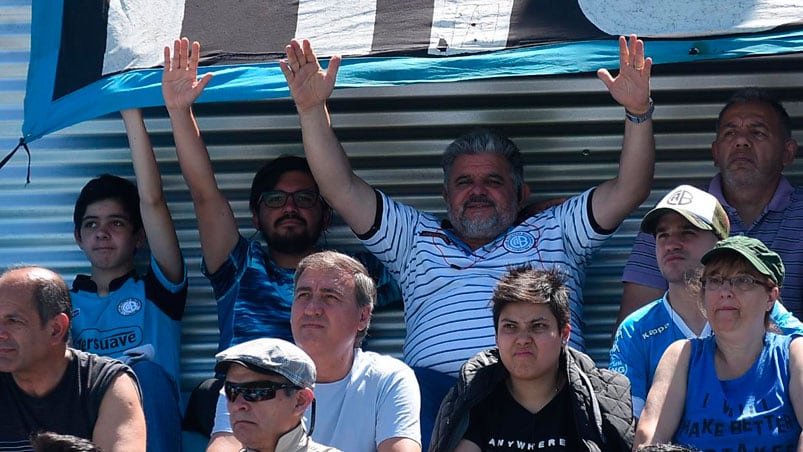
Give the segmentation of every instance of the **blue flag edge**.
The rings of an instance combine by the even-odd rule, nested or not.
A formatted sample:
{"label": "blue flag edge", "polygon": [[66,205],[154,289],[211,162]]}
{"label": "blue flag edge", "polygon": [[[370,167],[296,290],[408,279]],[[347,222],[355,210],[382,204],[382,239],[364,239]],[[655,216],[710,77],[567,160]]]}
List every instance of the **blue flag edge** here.
{"label": "blue flag edge", "polygon": [[[618,68],[618,45],[615,39],[544,45],[445,58],[429,57],[360,57],[344,59],[338,74],[337,88],[392,86],[421,83],[448,82],[505,77],[575,73]],[[60,36],[61,1],[54,3],[58,10],[42,8],[43,2],[35,2],[32,11],[33,21],[43,24],[31,38],[31,59],[27,81],[22,134],[27,143],[74,124],[127,108],[163,106],[161,91],[161,68],[135,70],[107,77],[54,101],[52,97]],[[773,33],[741,35],[723,38],[648,41],[647,54],[652,57],[655,64],[738,58],[749,56],[803,52],[803,30],[797,29]],[[199,74],[212,72],[216,75],[197,102],[243,101],[287,97],[289,92],[278,62],[200,67]]]}

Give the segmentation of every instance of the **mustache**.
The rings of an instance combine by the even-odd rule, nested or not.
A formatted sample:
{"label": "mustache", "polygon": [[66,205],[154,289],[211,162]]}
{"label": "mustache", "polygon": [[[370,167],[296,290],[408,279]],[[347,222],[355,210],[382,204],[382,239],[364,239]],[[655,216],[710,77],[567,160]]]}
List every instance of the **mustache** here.
{"label": "mustache", "polygon": [[286,220],[295,220],[300,222],[304,225],[306,226],[307,224],[306,220],[302,217],[294,213],[290,212],[280,217],[274,222],[274,226],[277,226],[282,222]]}
{"label": "mustache", "polygon": [[492,199],[485,195],[471,195],[463,204],[464,209],[473,203],[482,203],[489,204],[495,207],[496,205]]}

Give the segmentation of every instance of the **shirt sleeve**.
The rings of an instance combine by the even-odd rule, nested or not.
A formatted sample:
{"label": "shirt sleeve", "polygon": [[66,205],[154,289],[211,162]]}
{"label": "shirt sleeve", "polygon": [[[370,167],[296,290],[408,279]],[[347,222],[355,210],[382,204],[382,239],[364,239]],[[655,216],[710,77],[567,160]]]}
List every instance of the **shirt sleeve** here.
{"label": "shirt sleeve", "polygon": [[776,301],[770,314],[770,319],[781,331],[785,335],[790,335],[799,336],[803,335],[803,324],[796,316],[786,309],[784,305],[780,301]]}
{"label": "shirt sleeve", "polygon": [[221,388],[218,398],[215,412],[214,425],[212,429],[212,434],[224,432],[233,433],[233,430],[230,423],[229,413],[226,398],[223,392],[223,388]]}
{"label": "shirt sleeve", "polygon": [[633,337],[636,333],[633,324],[626,319],[618,328],[609,354],[609,369],[623,374],[630,380],[633,411],[634,417],[638,418],[644,406],[648,390],[648,376],[646,371],[649,363],[644,352],[638,345],[644,343]]}
{"label": "shirt sleeve", "polygon": [[421,444],[420,411],[420,390],[414,373],[409,367],[403,366],[388,377],[384,384],[385,388],[379,396],[380,397],[376,423],[376,442],[377,446],[387,439],[394,438],[409,438]]}

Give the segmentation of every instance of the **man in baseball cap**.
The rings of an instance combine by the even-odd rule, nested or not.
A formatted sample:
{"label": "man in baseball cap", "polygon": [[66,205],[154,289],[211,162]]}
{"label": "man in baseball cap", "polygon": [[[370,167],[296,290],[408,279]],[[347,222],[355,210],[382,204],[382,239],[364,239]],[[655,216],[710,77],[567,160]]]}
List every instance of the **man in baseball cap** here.
{"label": "man in baseball cap", "polygon": [[[669,192],[643,217],[640,230],[655,237],[655,253],[661,273],[668,283],[668,289],[662,297],[637,310],[625,318],[618,327],[610,353],[609,368],[622,373],[630,379],[634,416],[640,416],[659,361],[667,347],[676,340],[706,337],[712,334],[710,326],[699,308],[697,287],[702,268],[701,260],[719,241],[728,237],[730,229],[729,219],[723,207],[713,195],[689,185],[680,185]],[[803,331],[803,325],[778,302],[771,313],[774,322],[786,333]]]}
{"label": "man in baseball cap", "polygon": [[226,376],[223,390],[226,396],[234,435],[245,447],[244,451],[267,452],[336,452],[339,450],[314,443],[306,432],[302,418],[307,407],[314,402],[313,390],[316,377],[315,365],[310,357],[298,347],[282,339],[264,338],[241,343],[216,354],[215,371]]}

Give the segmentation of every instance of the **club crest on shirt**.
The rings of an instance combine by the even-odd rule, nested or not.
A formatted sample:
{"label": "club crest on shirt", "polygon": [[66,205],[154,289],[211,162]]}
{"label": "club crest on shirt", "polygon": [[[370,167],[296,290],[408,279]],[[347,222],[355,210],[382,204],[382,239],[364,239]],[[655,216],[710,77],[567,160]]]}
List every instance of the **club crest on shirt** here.
{"label": "club crest on shirt", "polygon": [[522,253],[531,249],[535,243],[533,236],[526,232],[513,232],[506,237],[503,245],[506,250],[513,253]]}
{"label": "club crest on shirt", "polygon": [[129,298],[120,302],[117,307],[118,314],[125,316],[129,316],[135,314],[141,310],[142,306],[141,300],[134,298]]}

